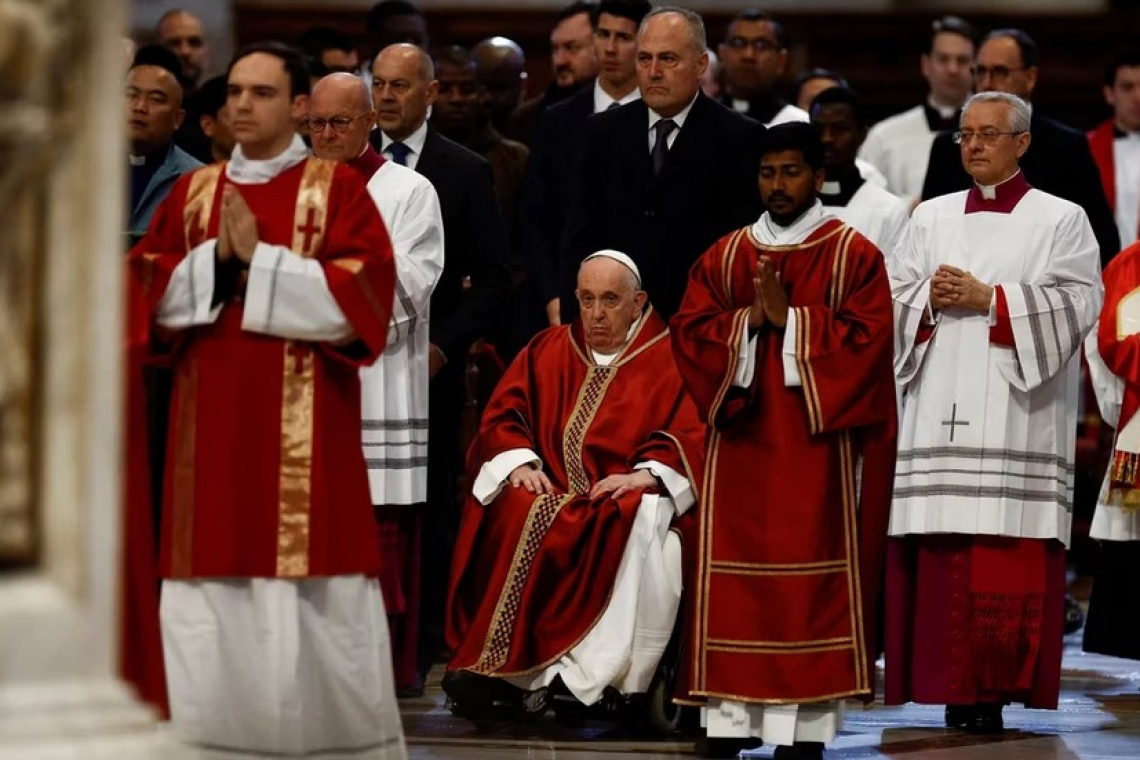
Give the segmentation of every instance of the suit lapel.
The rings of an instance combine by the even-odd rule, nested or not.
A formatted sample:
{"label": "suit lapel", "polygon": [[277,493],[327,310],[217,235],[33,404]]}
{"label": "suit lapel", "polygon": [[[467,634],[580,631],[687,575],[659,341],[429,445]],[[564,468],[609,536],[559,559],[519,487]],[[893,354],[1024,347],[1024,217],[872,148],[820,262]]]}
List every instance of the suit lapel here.
{"label": "suit lapel", "polygon": [[679,173],[683,173],[685,169],[697,166],[701,159],[700,153],[701,145],[701,130],[707,114],[707,107],[711,105],[703,94],[699,94],[685,121],[684,125],[677,134],[674,142],[667,154],[661,173],[654,178],[653,184],[655,188],[671,183]]}

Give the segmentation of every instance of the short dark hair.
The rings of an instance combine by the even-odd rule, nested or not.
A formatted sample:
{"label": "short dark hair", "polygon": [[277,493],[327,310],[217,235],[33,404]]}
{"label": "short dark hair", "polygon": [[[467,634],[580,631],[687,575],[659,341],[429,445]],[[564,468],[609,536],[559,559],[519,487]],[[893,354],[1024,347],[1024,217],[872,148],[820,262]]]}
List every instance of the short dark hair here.
{"label": "short dark hair", "polygon": [[187,100],[186,108],[188,117],[195,119],[200,116],[206,115],[216,118],[219,111],[225,105],[227,98],[227,77],[223,75],[218,75],[204,82]]}
{"label": "short dark hair", "polygon": [[598,4],[587,0],[579,0],[571,4],[562,8],[558,13],[555,20],[555,25],[582,13],[586,13],[590,19],[591,25],[595,22]]}
{"label": "short dark hair", "polygon": [[829,69],[816,67],[802,73],[797,77],[793,86],[791,101],[798,104],[800,94],[804,85],[808,82],[815,79],[829,79],[834,81],[840,86],[848,87],[848,82],[842,75],[835,71]]}
{"label": "short dark hair", "polygon": [[152,66],[164,69],[170,73],[182,87],[184,73],[181,59],[174,51],[158,43],[141,45],[136,51],[130,68],[133,69],[140,66]]}
{"label": "short dark hair", "polygon": [[1125,68],[1140,67],[1140,49],[1133,49],[1131,50],[1119,52],[1113,56],[1105,70],[1103,84],[1110,88],[1114,86],[1120,69]]}
{"label": "short dark hair", "polygon": [[782,24],[769,14],[757,8],[750,8],[743,11],[732,18],[729,24],[729,29],[732,24],[740,21],[757,22],[767,22],[771,25],[776,38],[777,45],[782,49],[786,49],[788,42],[786,32]]}
{"label": "short dark hair", "polygon": [[648,0],[602,0],[595,8],[592,18],[592,25],[596,27],[601,14],[605,14],[630,20],[639,25],[653,7]]}
{"label": "short dark hair", "polygon": [[237,62],[253,54],[261,53],[273,56],[281,60],[289,78],[290,84],[290,98],[295,98],[301,95],[309,95],[311,88],[310,71],[304,56],[300,50],[283,42],[275,41],[267,41],[250,44],[244,47],[237,52],[228,66],[226,76],[227,82],[234,66]]}
{"label": "short dark hair", "polygon": [[467,48],[457,45],[449,45],[436,50],[432,56],[433,62],[437,67],[441,64],[446,64],[459,67],[474,66],[475,64],[470,52]]}
{"label": "short dark hair", "polygon": [[809,108],[809,112],[813,112],[817,106],[832,105],[846,105],[851,108],[854,119],[862,128],[867,126],[862,100],[855,91],[846,86],[836,86],[822,91],[816,95]]}
{"label": "short dark hair", "polygon": [[316,26],[305,30],[298,39],[297,45],[303,52],[311,57],[319,59],[321,54],[327,50],[353,51],[356,47],[355,41],[348,35],[332,27]]}
{"label": "short dark hair", "polygon": [[928,56],[933,53],[935,38],[942,33],[950,33],[963,37],[975,47],[977,46],[977,33],[974,27],[958,16],[949,15],[939,18],[932,22],[930,35],[926,52]]}
{"label": "short dark hair", "polygon": [[413,4],[407,0],[383,0],[373,5],[366,16],[366,29],[369,35],[372,36],[383,30],[385,24],[389,18],[408,15],[422,16],[421,11]]}
{"label": "short dark hair", "polygon": [[769,154],[793,150],[799,150],[812,171],[818,171],[824,167],[824,150],[818,130],[812,124],[805,122],[788,122],[768,128],[761,139],[760,148],[760,159]]}
{"label": "short dark hair", "polygon": [[1037,67],[1040,62],[1040,53],[1037,44],[1025,31],[1015,28],[1004,28],[991,31],[982,40],[983,44],[991,40],[1005,38],[1012,39],[1019,48],[1022,66],[1026,68]]}

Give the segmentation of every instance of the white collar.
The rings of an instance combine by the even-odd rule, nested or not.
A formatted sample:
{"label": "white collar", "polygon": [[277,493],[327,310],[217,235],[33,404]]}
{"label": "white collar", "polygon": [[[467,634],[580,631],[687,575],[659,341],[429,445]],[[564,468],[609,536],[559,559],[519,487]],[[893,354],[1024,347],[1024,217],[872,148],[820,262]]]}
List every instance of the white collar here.
{"label": "white collar", "polygon": [[[600,77],[595,79],[593,90],[593,113],[599,113],[608,109],[611,104],[616,100],[602,89]],[[620,105],[625,105],[634,101],[640,99],[640,91],[635,85],[632,90],[624,96],[616,101]]]}
{"label": "white collar", "polygon": [[622,344],[611,353],[602,353],[593,349],[590,350],[596,364],[600,366],[608,366],[615,360],[628,345],[641,321],[644,319],[644,312],[630,327]]}
{"label": "white collar", "polygon": [[935,102],[932,95],[928,95],[927,101],[928,105],[932,108],[944,119],[951,119],[958,111],[958,107],[943,105]]}
{"label": "white collar", "polygon": [[[426,142],[428,127],[427,118],[410,136],[400,142],[406,145],[416,156],[421,156]],[[382,131],[381,148],[382,153],[395,141]]]}
{"label": "white collar", "polygon": [[1020,168],[1012,175],[1005,180],[992,185],[984,185],[975,182],[981,193],[983,198],[987,200],[992,200],[996,199],[997,192],[997,188],[1007,183],[1021,174]]}
{"label": "white collar", "polygon": [[780,226],[772,220],[768,212],[764,213],[751,229],[753,235],[760,243],[768,245],[791,245],[800,243],[819,227],[835,217],[823,207],[822,203],[817,199],[813,205],[798,218],[786,227]]}
{"label": "white collar", "polygon": [[232,181],[238,184],[264,184],[308,158],[311,154],[299,135],[294,133],[291,143],[281,154],[267,160],[257,160],[245,158],[241,145],[235,145],[232,155],[226,166],[226,175]]}
{"label": "white collar", "polygon": [[[700,89],[693,98],[683,109],[674,116],[670,117],[676,125],[678,133],[683,126],[696,100],[700,95]],[[649,130],[653,129],[656,123],[664,118],[652,109],[648,109],[649,119]]]}

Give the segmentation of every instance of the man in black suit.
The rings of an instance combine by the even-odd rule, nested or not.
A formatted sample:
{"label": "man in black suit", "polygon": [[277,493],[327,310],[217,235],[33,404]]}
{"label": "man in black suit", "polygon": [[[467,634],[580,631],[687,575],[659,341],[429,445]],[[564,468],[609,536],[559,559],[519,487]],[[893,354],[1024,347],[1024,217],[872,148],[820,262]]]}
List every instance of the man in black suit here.
{"label": "man in black suit", "polygon": [[537,300],[532,311],[543,316],[532,332],[559,322],[559,260],[561,240],[570,199],[569,188],[579,167],[586,120],[593,114],[613,109],[640,99],[635,60],[637,27],[651,8],[648,0],[602,0],[593,16],[595,54],[599,63],[599,75],[593,84],[570,98],[544,111],[538,120],[524,184],[521,237],[528,270],[529,293]]}
{"label": "man in black suit", "polygon": [[[1076,203],[1085,210],[1100,247],[1102,264],[1106,264],[1119,250],[1120,244],[1113,213],[1109,206],[1085,134],[1044,116],[1033,108],[1030,125],[1031,144],[1020,165],[1027,181],[1038,189]],[[975,90],[1008,92],[1030,102],[1038,78],[1039,49],[1032,39],[1020,29],[999,29],[988,34],[979,48],[973,70]],[[932,146],[922,196],[923,200],[970,188],[972,180],[963,167],[959,146],[954,144],[952,132],[945,132],[936,137]]]}
{"label": "man in black suit", "polygon": [[431,298],[428,493],[421,537],[422,566],[419,665],[421,679],[432,665],[443,643],[443,617],[451,556],[458,523],[456,483],[460,455],[457,443],[464,399],[466,359],[471,344],[489,329],[509,280],[507,233],[495,194],[491,167],[484,158],[438,134],[427,122],[428,110],[439,92],[432,61],[424,51],[411,44],[396,44],[383,49],[373,63],[372,95],[380,126],[371,136],[371,144],[381,154],[420,173],[432,183],[439,197],[444,229],[444,269]]}
{"label": "man in black suit", "polygon": [[653,293],[654,307],[669,319],[679,306],[690,265],[722,235],[753,222],[761,212],[757,179],[761,125],[712,101],[700,91],[700,78],[708,63],[705,33],[700,16],[688,10],[661,7],[649,12],[639,30],[636,63],[641,100],[587,120],[583,161],[564,239],[561,273],[563,323],[577,316],[572,283],[579,264],[586,256],[601,249],[617,249],[632,257],[642,272],[645,289]]}

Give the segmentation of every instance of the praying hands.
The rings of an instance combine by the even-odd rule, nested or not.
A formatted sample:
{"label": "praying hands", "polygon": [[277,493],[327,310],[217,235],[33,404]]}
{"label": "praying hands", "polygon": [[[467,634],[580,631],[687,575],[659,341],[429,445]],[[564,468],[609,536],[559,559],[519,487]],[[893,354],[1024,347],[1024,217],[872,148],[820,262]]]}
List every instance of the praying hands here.
{"label": "praying hands", "polygon": [[750,328],[757,329],[767,322],[779,329],[784,328],[787,321],[788,303],[787,296],[780,282],[780,276],[770,258],[766,256],[759,256],[757,275],[753,279],[755,290],[755,298],[750,310],[748,324]]}
{"label": "praying hands", "polygon": [[990,310],[994,289],[964,270],[945,264],[939,267],[931,279],[930,290],[930,305],[933,310],[955,307],[986,313]]}
{"label": "praying hands", "polygon": [[227,185],[223,191],[217,248],[217,256],[222,262],[230,260],[235,255],[244,263],[249,264],[259,241],[256,218],[241,194],[231,185]]}

